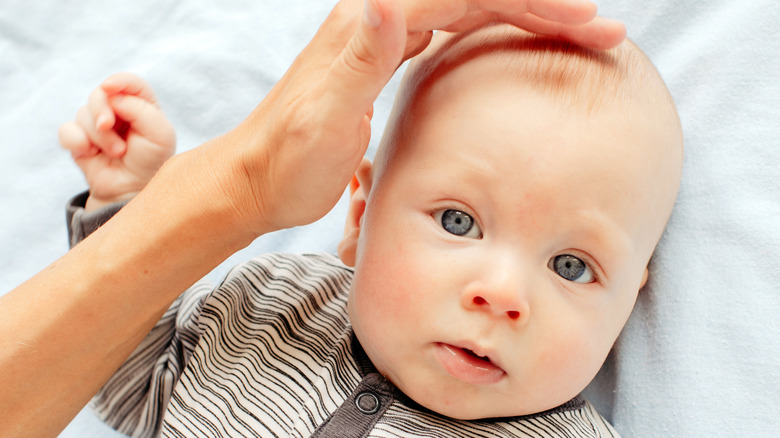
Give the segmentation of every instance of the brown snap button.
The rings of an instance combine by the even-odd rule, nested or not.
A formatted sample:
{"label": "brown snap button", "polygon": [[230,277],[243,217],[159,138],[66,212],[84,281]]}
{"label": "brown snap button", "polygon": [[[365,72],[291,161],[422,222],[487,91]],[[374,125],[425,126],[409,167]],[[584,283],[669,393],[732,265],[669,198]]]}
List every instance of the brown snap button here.
{"label": "brown snap button", "polygon": [[378,397],[374,394],[369,392],[362,392],[356,396],[355,400],[355,404],[358,410],[363,413],[367,415],[371,415],[377,413],[380,407],[380,401]]}

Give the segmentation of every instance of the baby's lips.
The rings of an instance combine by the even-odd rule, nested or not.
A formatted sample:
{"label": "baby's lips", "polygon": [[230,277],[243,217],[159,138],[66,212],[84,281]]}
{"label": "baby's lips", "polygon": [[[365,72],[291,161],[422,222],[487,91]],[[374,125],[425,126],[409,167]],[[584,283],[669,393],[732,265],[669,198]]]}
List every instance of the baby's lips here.
{"label": "baby's lips", "polygon": [[449,374],[455,378],[474,385],[490,385],[498,382],[506,376],[506,372],[488,356],[483,356],[471,349],[450,344],[440,343],[436,347],[436,357],[442,367]]}

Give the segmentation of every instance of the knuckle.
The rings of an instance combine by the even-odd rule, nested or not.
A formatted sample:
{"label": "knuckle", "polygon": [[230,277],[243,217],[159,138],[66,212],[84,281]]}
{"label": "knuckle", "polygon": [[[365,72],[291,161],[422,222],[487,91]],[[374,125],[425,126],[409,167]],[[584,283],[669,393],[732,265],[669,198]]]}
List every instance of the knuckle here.
{"label": "knuckle", "polygon": [[380,59],[377,55],[366,43],[363,38],[353,38],[350,42],[347,50],[344,56],[340,57],[344,66],[350,71],[363,74],[373,72]]}
{"label": "knuckle", "polygon": [[106,94],[102,89],[103,88],[98,87],[98,88],[93,89],[90,93],[88,101],[91,106],[98,106],[104,101]]}

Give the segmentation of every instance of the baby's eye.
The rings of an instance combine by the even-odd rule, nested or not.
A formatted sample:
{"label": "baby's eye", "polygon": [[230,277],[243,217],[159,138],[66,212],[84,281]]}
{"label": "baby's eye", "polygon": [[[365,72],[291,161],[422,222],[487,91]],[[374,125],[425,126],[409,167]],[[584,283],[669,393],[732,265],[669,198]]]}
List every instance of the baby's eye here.
{"label": "baby's eye", "polygon": [[550,260],[548,267],[561,277],[569,281],[583,284],[595,282],[595,277],[592,271],[584,261],[572,255],[565,254],[563,255],[559,255]]}
{"label": "baby's eye", "polygon": [[478,239],[482,237],[482,231],[470,215],[460,210],[447,209],[437,211],[434,215],[434,219],[448,232],[454,235],[470,238]]}

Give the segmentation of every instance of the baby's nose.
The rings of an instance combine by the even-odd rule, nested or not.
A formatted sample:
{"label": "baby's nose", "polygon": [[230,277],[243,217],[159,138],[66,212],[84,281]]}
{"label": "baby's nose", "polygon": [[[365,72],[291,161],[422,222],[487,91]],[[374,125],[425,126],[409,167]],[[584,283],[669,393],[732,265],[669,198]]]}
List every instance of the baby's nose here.
{"label": "baby's nose", "polygon": [[474,282],[467,286],[461,297],[461,304],[465,309],[470,310],[487,312],[499,318],[505,318],[511,321],[520,322],[527,320],[530,313],[527,294],[522,283],[514,280],[512,275],[507,275],[502,278],[485,281]]}

